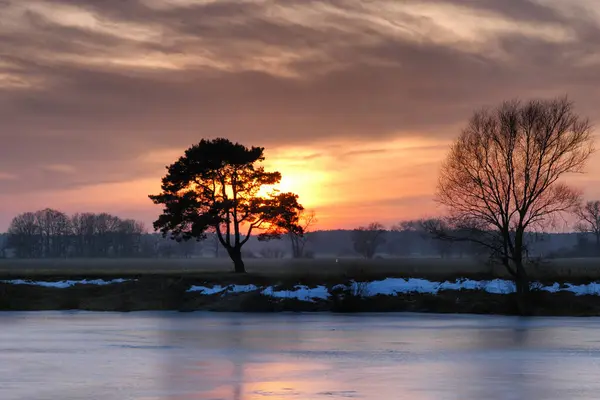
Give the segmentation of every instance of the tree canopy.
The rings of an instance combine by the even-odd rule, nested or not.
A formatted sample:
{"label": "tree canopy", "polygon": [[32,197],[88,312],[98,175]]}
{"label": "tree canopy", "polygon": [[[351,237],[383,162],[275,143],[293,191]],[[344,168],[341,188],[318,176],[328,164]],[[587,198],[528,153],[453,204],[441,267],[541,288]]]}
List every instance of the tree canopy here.
{"label": "tree canopy", "polygon": [[154,223],[155,230],[159,230],[166,236],[170,234],[175,240],[204,239],[207,232],[215,232],[221,245],[225,248],[233,261],[236,272],[245,272],[245,268],[241,255],[241,248],[250,238],[252,233],[258,231],[262,235],[274,237],[281,235],[283,224],[288,229],[303,229],[295,226],[297,216],[303,209],[298,200],[298,196],[292,193],[279,193],[276,189],[264,194],[267,187],[280,183],[281,177],[280,172],[267,172],[261,164],[264,160],[264,147],[247,147],[224,138],[218,138],[213,140],[204,139],[186,150],[184,155],[167,168],[168,172],[162,180],[162,193],[148,196],[154,203],[163,205],[163,212]]}

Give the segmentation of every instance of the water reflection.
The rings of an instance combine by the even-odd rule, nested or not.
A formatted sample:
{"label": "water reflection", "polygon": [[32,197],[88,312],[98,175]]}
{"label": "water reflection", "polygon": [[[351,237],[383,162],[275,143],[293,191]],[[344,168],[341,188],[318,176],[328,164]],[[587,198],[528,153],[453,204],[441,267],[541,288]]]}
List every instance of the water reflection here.
{"label": "water reflection", "polygon": [[412,400],[449,399],[595,399],[600,389],[597,377],[600,372],[600,344],[595,333],[600,326],[599,319],[528,319],[524,318],[426,315],[340,315],[320,314],[302,315],[133,313],[127,314],[97,313],[37,313],[11,316],[0,313],[0,399],[57,399],[58,398],[210,400],[303,399],[408,399]]}
{"label": "water reflection", "polygon": [[[530,319],[506,318],[403,316],[318,317],[244,316],[223,316],[223,329],[228,331],[208,339],[202,344],[217,352],[215,359],[226,360],[233,368],[217,374],[220,383],[214,391],[197,391],[188,398],[218,398],[249,399],[270,397],[283,398],[298,396],[302,398],[347,398],[352,397],[408,399],[479,398],[499,399],[514,398],[551,398],[555,387],[552,376],[562,374],[546,361],[564,362],[563,355],[554,353],[555,328],[560,328],[564,320],[542,325]],[[186,383],[177,383],[193,390],[203,378],[197,376]],[[173,363],[180,366],[186,363],[177,357]],[[569,391],[569,387],[562,382],[562,388]],[[228,396],[225,388],[231,388]],[[216,360],[211,367],[219,365]],[[179,340],[171,336],[168,340]]]}

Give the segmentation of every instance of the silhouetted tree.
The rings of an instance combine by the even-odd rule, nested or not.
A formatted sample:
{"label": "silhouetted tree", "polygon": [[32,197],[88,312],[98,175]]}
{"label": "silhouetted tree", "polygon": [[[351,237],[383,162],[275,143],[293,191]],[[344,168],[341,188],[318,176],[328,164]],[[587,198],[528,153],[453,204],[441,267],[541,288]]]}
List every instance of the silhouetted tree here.
{"label": "silhouetted tree", "polygon": [[41,237],[42,245],[42,256],[47,258],[66,257],[69,246],[69,240],[71,236],[71,228],[69,219],[65,213],[54,209],[46,208],[35,213],[35,222],[38,226]]}
{"label": "silhouetted tree", "polygon": [[596,244],[596,251],[600,250],[600,201],[589,201],[584,204],[579,205],[576,209],[575,212],[580,221],[577,223],[576,228],[579,232],[586,233],[590,233],[594,235]]}
{"label": "silhouetted tree", "polygon": [[378,247],[384,243],[385,243],[385,232],[384,226],[377,222],[373,222],[367,226],[354,229],[352,233],[352,241],[354,246],[354,250],[365,258],[372,259],[376,253]]}
{"label": "silhouetted tree", "polygon": [[311,233],[311,228],[318,222],[315,211],[306,211],[301,212],[297,226],[302,229],[298,230],[292,225],[287,230],[286,235],[290,241],[292,248],[292,258],[300,258],[307,257],[306,246],[310,236],[306,234]]}
{"label": "silhouetted tree", "polygon": [[114,237],[113,244],[113,251],[116,256],[121,257],[131,257],[140,253],[142,248],[142,244],[141,242],[142,236],[146,230],[144,224],[132,219],[126,219],[124,220],[120,220],[116,226],[116,231],[112,233]]}
{"label": "silhouetted tree", "polygon": [[[447,218],[431,217],[433,218],[427,218],[419,219],[416,223],[418,227],[418,231],[421,236],[422,237],[427,239],[433,251],[442,258],[450,257],[455,249],[458,241],[456,238],[459,237],[460,229],[453,226]],[[432,232],[444,232],[448,235],[450,239],[442,238]]]}
{"label": "silhouetted tree", "polygon": [[78,257],[85,257],[86,241],[86,236],[87,228],[86,219],[84,214],[77,213],[71,216],[71,226],[73,237],[72,241],[73,247],[72,254]]}
{"label": "silhouetted tree", "polygon": [[94,223],[94,238],[93,242],[94,246],[94,255],[102,257],[107,257],[111,255],[111,249],[113,253],[116,245],[116,233],[119,231],[121,220],[117,217],[107,213],[95,214]]}
{"label": "silhouetted tree", "polygon": [[[280,172],[267,172],[259,164],[264,161],[263,148],[259,147],[249,148],[222,138],[211,140],[203,139],[200,143],[189,148],[182,157],[168,168],[168,172],[162,181],[162,193],[149,196],[155,204],[164,205],[163,213],[154,224],[154,228],[161,231],[164,236],[171,235],[175,240],[204,239],[208,230],[214,229],[220,242],[227,251],[234,264],[235,272],[245,272],[241,250],[254,230],[262,230],[270,228],[281,215],[298,212],[302,209],[295,196],[287,193],[279,194],[275,192],[265,195],[260,194],[261,188],[279,183],[281,179]],[[290,196],[294,196],[295,201],[287,202]]]}
{"label": "silhouetted tree", "polygon": [[7,239],[8,235],[6,234],[0,234],[0,258],[2,258],[2,259],[7,257],[8,241]]}
{"label": "silhouetted tree", "polygon": [[492,257],[500,261],[515,279],[521,307],[523,297],[529,290],[529,280],[525,265],[527,256],[526,232],[542,227],[552,221],[552,217],[560,213],[572,210],[579,202],[580,196],[578,192],[557,180],[566,173],[581,171],[592,150],[591,124],[573,112],[573,105],[566,98],[547,101],[532,101],[525,103],[517,101],[506,102],[496,109],[476,112],[470,120],[467,127],[453,145],[442,169],[438,187],[437,200],[449,209],[451,221],[456,231],[462,232],[462,239],[474,241],[488,248]]}
{"label": "silhouetted tree", "polygon": [[41,234],[40,229],[36,222],[35,213],[27,212],[16,216],[11,221],[8,231],[8,246],[14,249],[16,257],[21,258],[35,258],[41,256]]}
{"label": "silhouetted tree", "polygon": [[158,247],[160,242],[166,240],[159,235],[146,233],[141,236],[140,243],[140,257],[159,257],[158,251]]}
{"label": "silhouetted tree", "polygon": [[401,221],[391,227],[387,245],[388,250],[391,254],[403,256],[407,256],[412,253],[420,242],[422,243],[424,239],[430,239],[424,236],[421,231],[422,229],[420,220],[404,220],[406,221]]}

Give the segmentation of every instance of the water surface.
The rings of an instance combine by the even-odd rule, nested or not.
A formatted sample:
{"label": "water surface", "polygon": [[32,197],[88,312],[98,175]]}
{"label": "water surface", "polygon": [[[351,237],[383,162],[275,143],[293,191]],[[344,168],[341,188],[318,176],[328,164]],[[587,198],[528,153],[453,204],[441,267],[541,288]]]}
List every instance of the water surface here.
{"label": "water surface", "polygon": [[178,400],[335,399],[404,399],[417,400],[462,399],[600,399],[600,318],[545,318],[527,319],[515,317],[402,314],[339,315],[323,314],[124,313],[46,312],[17,313],[0,313],[0,400],[132,399],[141,400],[168,399]]}

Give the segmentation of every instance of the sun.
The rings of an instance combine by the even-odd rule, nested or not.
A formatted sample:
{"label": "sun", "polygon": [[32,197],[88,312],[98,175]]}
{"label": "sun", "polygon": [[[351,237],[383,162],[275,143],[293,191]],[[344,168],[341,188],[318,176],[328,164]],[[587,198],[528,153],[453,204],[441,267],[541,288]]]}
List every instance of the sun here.
{"label": "sun", "polygon": [[323,183],[328,179],[324,172],[312,170],[288,168],[277,169],[282,175],[282,179],[278,184],[265,186],[261,189],[260,194],[265,195],[269,193],[274,189],[282,193],[287,192],[296,193],[299,197],[299,201],[304,207],[311,208],[315,207],[320,203],[324,196],[323,189]]}
{"label": "sun", "polygon": [[301,188],[302,184],[299,180],[294,178],[293,176],[287,175],[282,175],[282,178],[280,182],[277,186],[280,191],[283,192],[292,192],[296,191]]}
{"label": "sun", "polygon": [[271,150],[265,162],[264,166],[267,171],[277,171],[281,173],[281,179],[278,184],[263,188],[260,192],[261,195],[266,195],[274,189],[280,192],[290,192],[298,195],[298,201],[307,209],[315,210],[330,202],[332,197],[331,188],[331,183],[335,174],[330,167],[328,158],[323,156],[313,148],[288,147],[286,148],[276,148]]}

